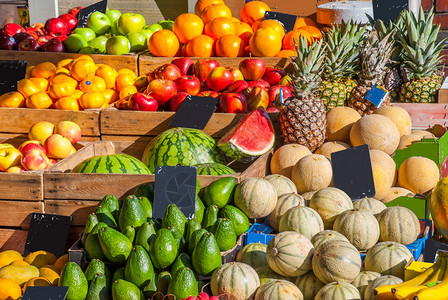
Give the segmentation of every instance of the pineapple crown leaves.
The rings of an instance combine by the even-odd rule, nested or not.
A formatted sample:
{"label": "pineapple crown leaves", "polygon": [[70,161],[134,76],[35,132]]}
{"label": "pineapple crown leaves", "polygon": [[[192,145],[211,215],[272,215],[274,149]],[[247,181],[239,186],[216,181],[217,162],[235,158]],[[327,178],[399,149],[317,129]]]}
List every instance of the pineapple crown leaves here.
{"label": "pineapple crown leaves", "polygon": [[429,11],[426,17],[423,10],[421,7],[417,19],[412,12],[406,11],[404,15],[405,30],[398,30],[398,36],[399,42],[403,48],[403,64],[411,73],[411,77],[421,77],[430,76],[440,67],[443,57],[439,55],[442,49],[443,49],[445,40],[443,40],[437,43],[437,37],[440,29],[440,25],[433,25],[434,12],[433,8]]}
{"label": "pineapple crown leaves", "polygon": [[290,76],[294,94],[297,98],[301,95],[306,96],[315,93],[319,88],[321,80],[321,75],[323,71],[322,65],[325,58],[326,47],[324,45],[323,40],[317,41],[310,45],[307,44],[307,39],[301,35],[299,40],[295,39],[294,42],[297,56],[292,57],[292,62],[295,70]]}

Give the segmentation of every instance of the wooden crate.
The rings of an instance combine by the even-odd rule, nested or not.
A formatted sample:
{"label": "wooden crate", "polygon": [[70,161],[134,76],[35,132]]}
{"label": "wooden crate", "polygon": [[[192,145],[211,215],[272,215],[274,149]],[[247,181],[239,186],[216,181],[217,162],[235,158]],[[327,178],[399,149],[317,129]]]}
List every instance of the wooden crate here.
{"label": "wooden crate", "polygon": [[392,103],[392,105],[404,108],[410,114],[412,121],[413,128],[420,128],[425,129],[430,128],[437,124],[444,126],[448,126],[448,103]]}

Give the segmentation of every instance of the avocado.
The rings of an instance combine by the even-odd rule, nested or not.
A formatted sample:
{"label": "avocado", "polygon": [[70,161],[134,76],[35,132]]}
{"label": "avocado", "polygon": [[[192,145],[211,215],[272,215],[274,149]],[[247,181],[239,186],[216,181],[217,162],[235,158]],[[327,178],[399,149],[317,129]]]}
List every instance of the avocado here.
{"label": "avocado", "polygon": [[88,291],[88,285],[87,280],[84,274],[81,269],[76,263],[72,262],[68,262],[62,270],[60,279],[59,280],[59,286],[69,287],[66,297],[67,300],[83,300],[86,298]]}
{"label": "avocado", "polygon": [[193,232],[188,243],[188,252],[190,255],[190,257],[193,253],[194,248],[197,244],[202,236],[203,235],[208,232],[206,229],[202,228]]}
{"label": "avocado", "polygon": [[215,269],[221,266],[222,260],[218,245],[213,234],[211,233],[205,233],[194,248],[192,257],[192,261],[195,271],[199,274],[203,276],[210,276]]}
{"label": "avocado", "polygon": [[205,207],[202,201],[197,194],[195,204],[195,218],[199,224],[203,224],[202,223],[204,217]]}
{"label": "avocado", "polygon": [[172,300],[176,299],[182,299],[187,298],[190,296],[196,297],[198,294],[198,284],[194,272],[190,268],[186,267],[181,267],[173,277],[168,287],[168,294],[174,295],[175,297],[170,296],[167,298]]}
{"label": "avocado", "polygon": [[107,284],[107,280],[105,275],[100,273],[96,273],[98,274],[94,274],[93,280],[90,283],[86,299],[84,300],[111,300],[112,298],[109,292],[109,288]]}
{"label": "avocado", "polygon": [[132,244],[134,242],[135,234],[135,229],[133,225],[129,226],[126,226],[122,231],[121,233],[125,235],[129,240]]}
{"label": "avocado", "polygon": [[177,271],[184,267],[187,267],[191,269],[192,270],[194,270],[190,256],[187,256],[189,255],[185,253],[181,253],[176,259],[171,267],[171,273],[175,275]]}
{"label": "avocado", "polygon": [[169,227],[166,229],[170,230],[178,246],[178,254],[179,254],[187,250],[187,246],[185,238],[183,237],[177,228],[173,227]]}
{"label": "avocado", "polygon": [[141,289],[146,300],[147,299],[152,299],[157,290],[158,276],[159,276],[158,272],[154,271],[153,274],[152,279],[151,277],[150,282],[143,287]]}
{"label": "avocado", "polygon": [[87,255],[87,259],[89,260],[98,259],[102,260],[106,259],[106,258],[101,248],[101,247],[98,236],[98,232],[103,228],[109,227],[105,223],[99,222],[94,228],[88,235],[86,239],[85,246],[85,250]]}
{"label": "avocado", "polygon": [[142,293],[137,286],[136,286],[130,282],[127,281],[122,279],[117,279],[119,280],[114,281],[112,285],[112,299],[115,300],[144,300],[144,297]]}
{"label": "avocado", "polygon": [[98,206],[101,206],[109,210],[114,217],[114,218],[118,218],[119,207],[119,203],[117,198],[113,195],[107,195],[103,197],[103,199],[99,202]]}
{"label": "avocado", "polygon": [[153,211],[152,204],[147,197],[138,197],[140,204],[141,205],[143,210],[146,215],[147,219],[148,220],[152,218]]}
{"label": "avocado", "polygon": [[130,253],[132,248],[132,244],[127,237],[118,231],[110,227],[106,227],[101,229],[98,234],[99,239],[102,250],[107,259],[111,262],[119,264],[125,262],[128,257]]}
{"label": "avocado", "polygon": [[212,206],[208,206],[205,212],[205,213],[202,226],[204,228],[208,231],[210,231],[213,225],[217,220],[218,218],[218,214],[219,210],[217,206],[215,205],[210,205]]}
{"label": "avocado", "polygon": [[220,214],[221,218],[227,218],[233,223],[236,235],[239,236],[248,230],[250,226],[249,220],[247,216],[240,210],[234,206],[230,205],[226,205],[221,211]]}
{"label": "avocado", "polygon": [[110,227],[116,227],[117,225],[116,221],[109,209],[99,205],[96,209],[95,212],[96,215],[99,222],[101,222],[105,223]]}
{"label": "avocado", "polygon": [[151,241],[155,235],[157,230],[155,227],[155,223],[153,221],[149,221],[142,224],[142,225],[137,232],[134,242],[135,245],[139,245],[143,246],[148,253],[149,251],[149,246]]}
{"label": "avocado", "polygon": [[191,236],[193,232],[201,228],[200,224],[198,222],[195,218],[191,219],[187,222],[187,223],[185,239],[187,243],[190,241]]}
{"label": "avocado", "polygon": [[199,194],[201,190],[201,185],[198,179],[196,182],[196,195],[200,195]]}
{"label": "avocado", "polygon": [[144,197],[148,198],[149,201],[153,202],[154,196],[154,189],[152,185],[150,184],[143,184],[145,185],[140,185],[134,194],[137,197]]}
{"label": "avocado", "polygon": [[96,274],[100,273],[104,275],[106,279],[106,284],[109,289],[112,281],[111,275],[104,262],[98,259],[92,259],[86,269],[84,273],[89,284],[89,286],[91,282],[94,278]]}
{"label": "avocado", "polygon": [[112,278],[112,282],[113,282],[119,279],[125,279],[125,275],[124,270],[125,272],[125,267],[121,267],[117,269],[113,274]]}
{"label": "avocado", "polygon": [[93,229],[96,224],[98,224],[98,219],[95,213],[91,213],[87,218],[85,228],[85,230],[82,235],[81,240],[82,245],[84,246],[88,235]]}
{"label": "avocado", "polygon": [[164,296],[168,293],[168,286],[172,279],[171,273],[167,271],[163,271],[158,275],[157,284],[157,290],[155,294],[154,295],[154,300],[162,300]]}
{"label": "avocado", "polygon": [[174,204],[169,204],[165,212],[165,214],[162,220],[162,227],[165,228],[170,227],[176,227],[183,236],[185,233],[187,220],[185,216],[179,208]]}
{"label": "avocado", "polygon": [[219,218],[212,227],[211,231],[214,235],[219,247],[220,251],[226,251],[231,249],[235,246],[237,241],[237,237],[233,225],[231,221],[225,218]]}
{"label": "avocado", "polygon": [[137,287],[141,288],[149,284],[154,277],[154,269],[151,261],[149,255],[143,247],[137,244],[132,250],[126,263],[125,272],[125,280],[131,282],[137,286]]}
{"label": "avocado", "polygon": [[235,177],[223,177],[213,182],[205,188],[204,193],[204,200],[207,206],[214,205],[218,206],[218,208],[222,208],[233,200],[234,193],[237,183]]}
{"label": "avocado", "polygon": [[137,197],[132,195],[126,197],[123,201],[122,206],[120,210],[119,219],[118,221],[120,230],[122,230],[128,226],[133,225],[136,230],[148,219]]}
{"label": "avocado", "polygon": [[178,253],[178,247],[177,243],[170,230],[163,228],[157,232],[155,236],[151,241],[149,254],[154,266],[159,269],[164,269],[170,266],[174,261]]}

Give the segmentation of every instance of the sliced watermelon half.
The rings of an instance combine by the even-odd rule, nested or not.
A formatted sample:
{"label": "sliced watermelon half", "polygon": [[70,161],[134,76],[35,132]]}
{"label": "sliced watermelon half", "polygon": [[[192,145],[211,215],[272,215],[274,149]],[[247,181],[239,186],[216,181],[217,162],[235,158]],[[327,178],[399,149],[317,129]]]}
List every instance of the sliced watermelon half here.
{"label": "sliced watermelon half", "polygon": [[275,140],[275,132],[270,117],[261,105],[258,109],[248,114],[229,130],[218,142],[218,147],[224,152],[226,156],[238,161],[249,161],[266,153],[274,146]]}

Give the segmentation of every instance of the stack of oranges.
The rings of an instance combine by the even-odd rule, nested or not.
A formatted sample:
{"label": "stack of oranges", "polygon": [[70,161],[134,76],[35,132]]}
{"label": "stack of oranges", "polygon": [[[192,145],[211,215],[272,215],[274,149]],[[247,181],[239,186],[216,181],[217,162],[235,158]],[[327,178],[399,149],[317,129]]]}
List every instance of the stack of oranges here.
{"label": "stack of oranges", "polygon": [[178,56],[203,57],[219,56],[228,57],[250,56],[271,57],[286,57],[295,55],[294,40],[303,35],[311,45],[315,39],[322,39],[322,33],[316,26],[315,22],[308,18],[298,18],[295,24],[294,29],[286,34],[282,24],[275,20],[263,20],[266,11],[271,11],[270,7],[262,1],[252,1],[245,4],[240,12],[240,20],[233,16],[229,7],[225,5],[224,0],[198,0],[195,7],[195,14],[187,13],[179,15],[174,21],[173,30],[161,30],[154,33],[149,39],[148,47],[152,55],[169,57]]}
{"label": "stack of oranges", "polygon": [[45,62],[35,66],[31,66],[27,68],[26,78],[19,81],[17,87],[17,91],[4,94],[0,96],[0,107],[9,107],[18,108],[23,107],[41,109],[53,108],[58,109],[76,111],[87,109],[103,108],[120,98],[123,98],[138,91],[138,86],[135,73],[131,70],[124,68],[117,71],[108,65],[102,64],[95,64],[91,57],[86,55],[82,55],[75,59],[65,59],[57,63],[56,65],[50,62]]}

